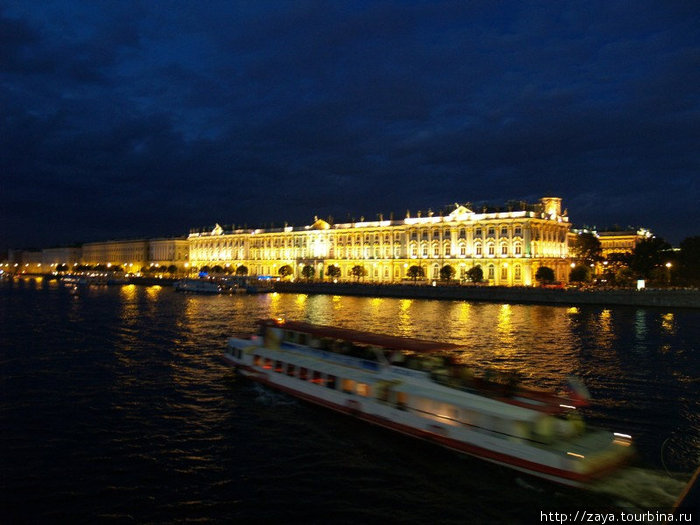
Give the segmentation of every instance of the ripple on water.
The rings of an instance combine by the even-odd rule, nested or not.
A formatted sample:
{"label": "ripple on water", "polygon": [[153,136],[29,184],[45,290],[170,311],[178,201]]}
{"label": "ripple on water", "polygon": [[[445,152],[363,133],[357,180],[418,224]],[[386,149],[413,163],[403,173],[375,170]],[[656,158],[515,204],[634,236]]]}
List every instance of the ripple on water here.
{"label": "ripple on water", "polygon": [[[194,520],[375,522],[441,523],[488,522],[529,523],[543,506],[604,508],[625,504],[667,507],[683,486],[682,475],[669,478],[663,471],[688,472],[698,463],[700,428],[697,386],[700,368],[698,353],[689,351],[700,338],[698,313],[578,307],[575,311],[565,307],[295,295],[211,297],[180,295],[164,288],[156,293],[140,286],[69,291],[59,288],[0,289],[0,463],[0,494],[3,516],[31,521],[98,520],[168,522]],[[463,359],[477,366],[520,371],[527,383],[557,389],[570,373],[581,376],[598,402],[586,410],[593,423],[629,431],[638,442],[642,464],[599,487],[596,492],[582,492],[558,487],[334,414],[231,376],[219,357],[230,332],[253,330],[256,318],[276,316],[463,344]]]}

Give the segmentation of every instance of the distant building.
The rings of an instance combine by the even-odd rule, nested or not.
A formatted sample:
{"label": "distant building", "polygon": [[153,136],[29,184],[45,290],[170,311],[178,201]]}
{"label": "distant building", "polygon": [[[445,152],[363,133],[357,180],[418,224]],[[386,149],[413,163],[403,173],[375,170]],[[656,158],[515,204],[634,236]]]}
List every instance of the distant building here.
{"label": "distant building", "polygon": [[572,246],[577,236],[582,233],[592,233],[598,238],[601,244],[601,255],[606,258],[611,254],[631,253],[640,241],[647,238],[652,237],[651,231],[641,228],[639,230],[613,231],[600,231],[584,229],[573,229],[569,232],[568,237],[569,246]]}
{"label": "distant building", "polygon": [[149,248],[148,265],[171,267],[172,265],[176,266],[179,272],[185,271],[189,264],[189,244],[187,238],[182,237],[180,238],[170,238],[150,239],[148,242]]}
{"label": "distant building", "polygon": [[148,264],[148,240],[119,240],[87,243],[82,246],[82,263],[93,266],[99,264],[122,267],[126,272],[137,271]]}
{"label": "distant building", "polygon": [[455,204],[454,209],[444,214],[427,213],[398,220],[379,220],[332,224],[318,218],[309,226],[268,229],[239,229],[227,231],[218,225],[211,231],[192,233],[188,236],[191,267],[198,268],[220,266],[232,271],[243,264],[252,275],[277,275],[281,266],[290,266],[293,277],[300,278],[303,266],[312,266],[317,277],[326,275],[325,269],[332,264],[340,268],[340,280],[353,280],[352,268],[362,266],[367,274],[365,280],[380,282],[400,282],[407,278],[408,269],[415,265],[422,267],[428,280],[439,280],[441,267],[451,266],[456,279],[466,280],[468,270],[477,265],[481,267],[486,280],[493,285],[532,285],[537,267],[548,266],[555,271],[556,279],[567,280],[569,269],[567,235],[570,225],[566,212],[562,214],[560,197],[548,197],[535,204],[522,204],[498,210],[483,209],[475,211],[464,205]]}
{"label": "distant building", "polygon": [[607,258],[608,255],[615,253],[631,253],[639,242],[644,239],[652,237],[651,232],[645,229],[640,229],[636,231],[610,231],[596,232],[601,243],[602,255]]}
{"label": "distant building", "polygon": [[66,265],[69,269],[80,263],[82,253],[82,249],[79,247],[57,247],[55,248],[47,248],[42,250],[42,265],[51,271],[55,270],[59,265]]}
{"label": "distant building", "polygon": [[11,250],[12,254],[12,260],[16,263],[15,269],[16,273],[28,273],[32,274],[49,272],[43,264],[42,252],[39,250]]}
{"label": "distant building", "polygon": [[189,258],[189,245],[186,238],[165,238],[130,240],[116,240],[83,244],[81,263],[93,266],[99,264],[121,267],[127,273],[138,273],[141,269],[155,266],[162,267],[176,266],[178,272],[186,270]]}

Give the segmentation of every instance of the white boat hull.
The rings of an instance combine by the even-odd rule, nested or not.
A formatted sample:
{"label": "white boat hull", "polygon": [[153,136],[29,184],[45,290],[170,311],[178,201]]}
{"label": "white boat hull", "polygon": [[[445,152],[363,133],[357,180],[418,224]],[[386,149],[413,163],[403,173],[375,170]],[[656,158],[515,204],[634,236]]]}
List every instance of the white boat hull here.
{"label": "white boat hull", "polygon": [[[526,441],[513,436],[505,437],[494,432],[458,424],[446,418],[431,416],[397,408],[378,401],[372,397],[360,397],[337,389],[331,390],[308,381],[301,381],[295,377],[254,366],[226,352],[225,360],[243,375],[253,380],[309,402],[314,403],[394,431],[438,444],[444,447],[542,478],[571,486],[581,486],[616,468],[631,456],[631,449],[624,450],[614,447],[610,458],[599,458],[600,465],[589,465],[579,458],[557,451],[553,451],[534,446]],[[241,341],[241,347],[251,342]]]}

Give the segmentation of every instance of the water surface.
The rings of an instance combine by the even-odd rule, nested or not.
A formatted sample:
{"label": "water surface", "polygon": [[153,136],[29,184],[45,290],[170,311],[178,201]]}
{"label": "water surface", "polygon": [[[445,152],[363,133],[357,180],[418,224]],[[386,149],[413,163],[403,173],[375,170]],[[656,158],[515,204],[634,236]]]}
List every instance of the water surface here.
{"label": "water surface", "polygon": [[[539,518],[539,510],[583,506],[589,509],[654,508],[671,504],[700,458],[700,413],[698,400],[700,313],[688,310],[548,306],[273,294],[253,296],[202,296],[177,294],[169,288],[140,286],[64,288],[52,283],[23,281],[0,287],[0,481],[2,515],[14,521],[222,522],[244,519],[262,521],[458,523],[471,522],[527,523]],[[638,464],[589,491],[560,488],[524,475],[355,421],[233,377],[219,357],[232,332],[252,330],[256,319],[270,316],[457,343],[464,347],[462,359],[474,365],[521,372],[528,384],[559,389],[568,375],[581,376],[597,402],[585,411],[591,423],[634,435],[639,448]]]}

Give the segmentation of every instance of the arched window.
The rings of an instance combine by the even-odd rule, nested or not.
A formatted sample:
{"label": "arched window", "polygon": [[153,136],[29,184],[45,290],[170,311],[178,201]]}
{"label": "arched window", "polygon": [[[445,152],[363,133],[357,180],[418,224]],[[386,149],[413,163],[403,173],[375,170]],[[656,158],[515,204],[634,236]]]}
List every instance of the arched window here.
{"label": "arched window", "polygon": [[514,268],[514,278],[516,281],[520,281],[521,279],[521,266],[518,264],[516,264]]}
{"label": "arched window", "polygon": [[488,270],[487,277],[489,280],[493,280],[495,277],[495,267],[493,264],[489,264],[487,270]]}

